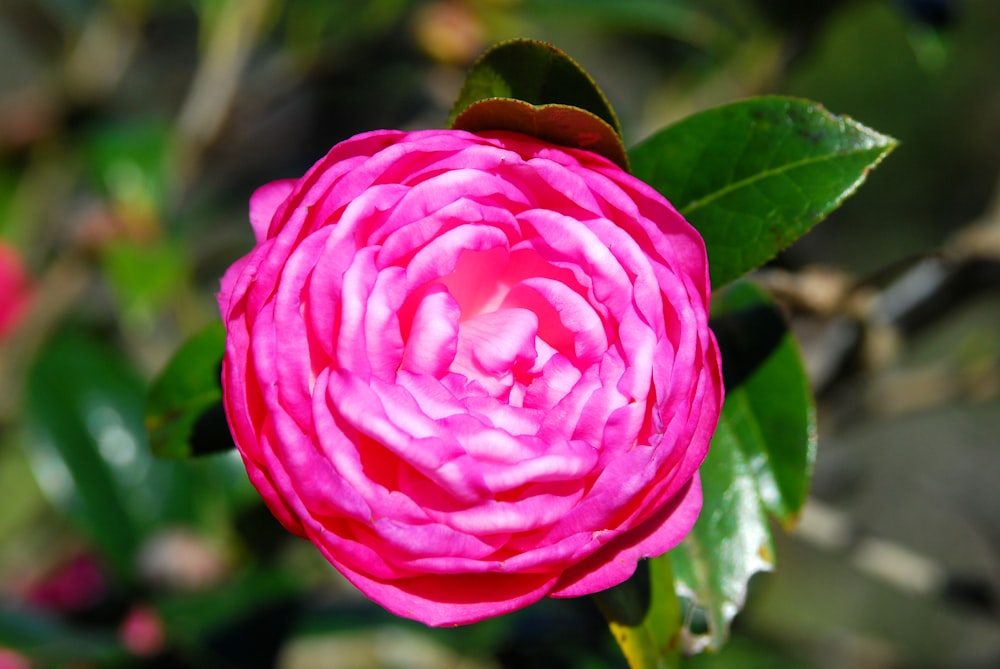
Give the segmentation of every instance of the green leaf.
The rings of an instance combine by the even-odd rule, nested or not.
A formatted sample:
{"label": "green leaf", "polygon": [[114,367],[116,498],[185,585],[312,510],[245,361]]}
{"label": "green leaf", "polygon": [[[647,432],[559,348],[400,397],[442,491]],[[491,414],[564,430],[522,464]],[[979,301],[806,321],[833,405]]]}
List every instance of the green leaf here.
{"label": "green leaf", "polygon": [[450,113],[446,127],[472,131],[495,130],[517,130],[557,144],[587,149],[605,156],[627,169],[627,159],[622,141],[620,124],[609,102],[589,74],[565,53],[549,44],[525,38],[500,43],[488,50],[470,69],[462,89]]}
{"label": "green leaf", "polygon": [[676,593],[671,562],[667,556],[641,561],[633,577],[619,585],[593,595],[595,602],[608,622],[612,634],[622,651],[631,669],[673,669],[680,666],[681,635],[682,627],[680,606]]}
{"label": "green leaf", "polygon": [[696,7],[694,3],[684,0],[618,0],[611,2],[604,0],[536,0],[523,5],[522,11],[531,16],[558,22],[559,27],[572,22],[595,24],[604,32],[619,31],[625,33],[660,34],[710,50],[716,49],[734,38],[719,21],[713,18],[711,11]]}
{"label": "green leaf", "polygon": [[231,580],[210,589],[195,592],[175,593],[160,598],[156,603],[156,607],[163,619],[172,639],[183,645],[198,646],[207,635],[278,602],[291,602],[302,596],[305,583],[301,575],[279,568],[254,568],[237,575]]}
{"label": "green leaf", "polygon": [[721,106],[691,116],[664,129],[629,151],[632,173],[661,192],[703,235],[707,247],[713,286],[721,286],[768,261],[834,210],[863,183],[867,175],[898,143],[846,117],[833,115],[814,102],[784,97],[761,97]]}
{"label": "green leaf", "polygon": [[57,334],[40,352],[26,378],[23,449],[40,488],[55,508],[76,527],[114,568],[120,578],[128,581],[133,573],[136,551],[148,535],[164,525],[193,521],[201,511],[193,501],[199,498],[191,483],[197,473],[179,463],[156,461],[150,453],[143,421],[146,386],[119,350],[80,332],[71,330]]}
{"label": "green leaf", "polygon": [[97,127],[88,133],[85,154],[92,178],[121,211],[130,216],[147,217],[162,211],[168,198],[175,159],[174,149],[176,145],[170,125],[162,122],[124,122],[119,121]]}
{"label": "green leaf", "polygon": [[224,351],[225,331],[221,323],[216,322],[202,330],[183,344],[151,386],[146,407],[146,427],[149,432],[151,448],[158,457],[180,459],[230,449],[234,446],[221,405],[222,395],[220,369]]}
{"label": "green leaf", "polygon": [[152,491],[139,489],[146,483],[150,460],[141,421],[142,383],[119,356],[89,338],[67,333],[58,336],[43,349],[27,377],[24,446],[40,487],[54,504],[89,537],[121,574],[131,574],[134,555],[142,536],[140,514],[151,511],[156,501],[148,499]]}
{"label": "green leaf", "polygon": [[134,319],[142,319],[146,322],[153,321],[158,310],[164,308],[177,298],[179,288],[187,283],[188,261],[179,245],[164,239],[139,241],[128,239],[120,239],[109,243],[104,247],[101,259],[105,274],[120,304],[124,315]]}
{"label": "green leaf", "polygon": [[628,170],[628,159],[620,137],[608,123],[594,114],[578,108],[559,104],[550,104],[537,106],[518,100],[502,98],[493,98],[476,102],[464,110],[454,122],[453,128],[474,132],[488,130],[508,130],[530,135],[558,145],[585,149],[608,158],[624,169]]}
{"label": "green leaf", "polygon": [[767,518],[768,512],[787,525],[793,524],[805,501],[814,465],[816,444],[815,413],[810,388],[796,344],[780,322],[780,316],[758,287],[741,281],[714,296],[713,321],[723,352],[723,366],[728,392],[708,456],[700,469],[704,501],[702,511],[693,531],[670,555],[676,573],[679,592],[706,612],[709,634],[698,643],[718,650],[727,637],[730,622],[743,605],[749,580],[757,572],[770,570],[774,564],[773,543]]}
{"label": "green leaf", "polygon": [[788,332],[782,315],[760,288],[750,282],[738,282],[714,294],[711,325],[718,339],[722,353],[726,393],[723,417],[738,436],[741,451],[747,456],[766,510],[788,526],[794,524],[808,494],[816,453],[815,407],[810,382],[802,361],[798,344]]}
{"label": "green leaf", "polygon": [[20,608],[0,608],[0,649],[11,649],[27,656],[35,663],[31,666],[76,666],[80,663],[98,666],[115,666],[131,658],[112,630],[79,629],[41,613]]}

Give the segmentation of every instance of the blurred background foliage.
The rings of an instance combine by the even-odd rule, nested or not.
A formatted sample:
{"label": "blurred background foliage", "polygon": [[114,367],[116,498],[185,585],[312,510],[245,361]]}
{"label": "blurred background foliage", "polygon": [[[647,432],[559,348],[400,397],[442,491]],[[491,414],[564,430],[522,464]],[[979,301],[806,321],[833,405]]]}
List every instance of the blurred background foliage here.
{"label": "blurred background foliage", "polygon": [[0,6],[0,239],[20,252],[36,287],[32,307],[0,353],[0,667],[572,667],[622,667],[617,649],[589,600],[544,602],[520,613],[457,630],[431,630],[391,617],[355,594],[307,544],[286,536],[261,505],[232,453],[177,463],[152,458],[143,420],[149,384],[183,340],[218,318],[213,297],[223,270],[253,244],[245,210],[251,190],[269,180],[299,175],[334,143],[366,129],[441,127],[471,60],[495,40],[525,36],[554,42],[592,73],[619,112],[628,145],[694,111],[759,93],[807,96],[901,140],[901,146],[857,196],[758,275],[782,302],[802,343],[819,394],[821,440],[814,499],[796,533],[781,540],[778,573],[756,577],[730,646],[688,662],[695,668],[974,668],[1000,665],[1000,630],[994,596],[1000,583],[1000,269],[1000,77],[1000,5],[993,0],[214,0],[4,0]]}

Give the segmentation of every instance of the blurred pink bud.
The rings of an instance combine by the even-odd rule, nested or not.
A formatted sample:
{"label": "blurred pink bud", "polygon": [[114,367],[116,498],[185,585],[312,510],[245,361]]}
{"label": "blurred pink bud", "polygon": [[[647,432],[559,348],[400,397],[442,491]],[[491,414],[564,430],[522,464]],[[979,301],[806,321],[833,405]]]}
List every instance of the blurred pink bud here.
{"label": "blurred pink bud", "polygon": [[14,651],[0,648],[0,669],[32,669],[30,662],[22,655]]}
{"label": "blurred pink bud", "polygon": [[10,246],[0,242],[0,342],[18,325],[26,311],[31,299],[32,289],[19,254]]}
{"label": "blurred pink bud", "polygon": [[165,634],[162,621],[158,613],[148,606],[138,605],[131,609],[119,627],[119,637],[124,646],[136,656],[145,657],[155,655],[163,648],[165,640]]}

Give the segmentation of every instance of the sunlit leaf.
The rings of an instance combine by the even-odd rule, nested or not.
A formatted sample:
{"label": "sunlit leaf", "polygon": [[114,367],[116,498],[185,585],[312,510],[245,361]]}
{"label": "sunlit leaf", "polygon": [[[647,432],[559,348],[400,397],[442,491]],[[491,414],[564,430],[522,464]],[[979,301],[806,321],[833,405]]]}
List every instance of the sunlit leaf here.
{"label": "sunlit leaf", "polygon": [[717,294],[713,306],[713,326],[719,333],[728,393],[709,454],[701,468],[704,504],[696,527],[680,547],[670,553],[681,593],[706,612],[709,630],[700,643],[717,650],[727,638],[730,621],[743,606],[748,582],[755,573],[772,569],[775,561],[771,534],[767,517],[770,513],[786,524],[792,524],[805,501],[812,473],[816,444],[813,399],[796,344],[784,328],[779,315],[760,290],[749,283],[738,283]]}
{"label": "sunlit leaf", "polygon": [[658,190],[700,231],[707,245],[713,286],[721,286],[768,261],[834,210],[862,184],[869,172],[896,146],[896,141],[845,117],[833,115],[814,102],[784,97],[760,97],[718,107],[691,116],[655,134],[629,151],[632,173]]}

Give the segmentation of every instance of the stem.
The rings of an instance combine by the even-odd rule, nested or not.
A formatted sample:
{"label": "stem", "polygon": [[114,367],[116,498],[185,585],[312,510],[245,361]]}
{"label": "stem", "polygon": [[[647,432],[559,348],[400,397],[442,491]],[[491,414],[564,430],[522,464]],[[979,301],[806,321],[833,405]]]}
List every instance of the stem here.
{"label": "stem", "polygon": [[608,623],[612,634],[622,651],[631,669],[679,669],[681,662],[680,646],[682,621],[680,605],[675,591],[674,578],[669,556],[665,555],[658,558],[641,561],[633,577],[618,586],[592,596]]}

